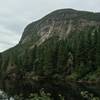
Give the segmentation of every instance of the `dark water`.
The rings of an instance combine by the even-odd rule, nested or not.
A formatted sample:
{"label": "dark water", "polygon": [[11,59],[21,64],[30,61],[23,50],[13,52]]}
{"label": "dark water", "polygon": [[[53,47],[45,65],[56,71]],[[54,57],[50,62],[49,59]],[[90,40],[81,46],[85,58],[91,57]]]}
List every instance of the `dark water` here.
{"label": "dark water", "polygon": [[24,100],[31,94],[29,93],[39,93],[41,89],[47,93],[51,93],[52,98],[55,100],[60,100],[59,95],[60,93],[63,97],[64,95],[65,100],[84,100],[80,93],[82,92],[80,91],[89,91],[89,93],[93,93],[95,96],[100,97],[100,85],[98,84],[94,84],[92,85],[80,83],[70,82],[64,83],[66,82],[53,82],[46,80],[48,81],[40,81],[36,82],[35,80],[35,82],[27,80],[28,81],[23,81],[19,80],[21,81],[5,81],[2,87],[3,87],[3,89],[7,94],[7,95],[11,96],[23,94]]}

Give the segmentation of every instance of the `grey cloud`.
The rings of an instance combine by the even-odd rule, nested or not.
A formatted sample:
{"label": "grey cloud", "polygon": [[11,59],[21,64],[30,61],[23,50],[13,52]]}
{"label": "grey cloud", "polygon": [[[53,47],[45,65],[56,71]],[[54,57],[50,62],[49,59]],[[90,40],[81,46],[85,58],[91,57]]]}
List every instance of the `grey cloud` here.
{"label": "grey cloud", "polygon": [[4,43],[0,43],[0,52],[4,52],[3,51],[8,49],[10,47],[14,47],[12,45],[6,44],[4,46]]}

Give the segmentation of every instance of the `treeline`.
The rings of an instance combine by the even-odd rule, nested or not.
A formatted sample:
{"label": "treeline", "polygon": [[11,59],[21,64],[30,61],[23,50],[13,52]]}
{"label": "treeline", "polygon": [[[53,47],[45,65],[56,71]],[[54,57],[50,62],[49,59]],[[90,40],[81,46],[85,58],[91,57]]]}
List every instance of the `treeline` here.
{"label": "treeline", "polygon": [[[34,49],[31,50],[27,49],[24,51],[23,56],[17,56],[15,60],[15,64],[16,64],[18,69],[27,72],[34,72],[35,76],[36,75],[59,78],[59,77],[64,78],[70,75],[76,75],[71,77],[73,77],[76,79],[80,79],[84,77],[90,73],[95,73],[96,70],[99,69],[100,63],[100,27],[89,27],[84,30],[77,33],[72,33],[67,39],[63,40],[59,40],[59,37],[54,37],[50,38],[46,41],[40,46],[39,47],[35,46]],[[73,74],[74,73],[76,74]]]}

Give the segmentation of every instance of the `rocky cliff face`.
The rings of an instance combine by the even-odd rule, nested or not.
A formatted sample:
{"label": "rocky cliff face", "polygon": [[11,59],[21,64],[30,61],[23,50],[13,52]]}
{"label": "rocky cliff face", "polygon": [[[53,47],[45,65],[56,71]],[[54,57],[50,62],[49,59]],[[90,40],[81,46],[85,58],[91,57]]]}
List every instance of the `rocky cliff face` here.
{"label": "rocky cliff face", "polygon": [[34,22],[27,26],[24,32],[21,40],[20,43],[23,44],[26,42],[26,44],[29,40],[30,41],[35,44],[39,45],[49,38],[53,36],[58,36],[60,40],[61,39],[65,39],[68,35],[68,34],[78,31],[76,32],[83,30],[87,27],[91,26],[95,26],[100,24],[100,20],[99,18],[100,14],[87,12],[83,12],[70,9],[62,9],[64,10],[59,10],[55,11],[36,22]]}
{"label": "rocky cliff face", "polygon": [[[82,11],[78,11],[71,9],[61,9],[63,10],[59,10],[55,11],[41,19],[37,21],[32,23],[25,28],[23,35],[19,43],[16,47],[12,48],[9,50],[2,53],[0,59],[1,57],[0,64],[0,78],[3,79],[7,79],[7,78],[11,79],[15,79],[23,77],[30,77],[32,78],[36,76],[49,77],[61,79],[76,79],[74,80],[83,79],[87,79],[85,80],[91,79],[92,81],[91,75],[93,75],[95,81],[97,73],[100,74],[99,71],[100,63],[99,65],[100,55],[100,46],[99,48],[100,43],[99,38],[100,40],[100,13],[95,13]],[[30,72],[31,74],[28,73]],[[21,74],[16,74],[19,73]]]}

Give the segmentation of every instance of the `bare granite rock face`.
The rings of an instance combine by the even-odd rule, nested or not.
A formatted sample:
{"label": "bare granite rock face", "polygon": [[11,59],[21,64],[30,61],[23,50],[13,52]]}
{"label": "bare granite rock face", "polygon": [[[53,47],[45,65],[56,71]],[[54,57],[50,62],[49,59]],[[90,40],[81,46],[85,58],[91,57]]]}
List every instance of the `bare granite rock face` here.
{"label": "bare granite rock face", "polygon": [[38,21],[32,23],[26,27],[20,42],[20,44],[25,44],[25,43],[30,41],[31,43],[32,41],[32,44],[30,48],[33,48],[35,44],[36,45],[39,46],[41,44],[46,40],[51,37],[53,36],[57,36],[60,38],[58,39],[63,39],[67,38],[68,35],[74,32],[74,33],[82,30],[86,28],[87,27],[92,26],[96,26],[100,25],[100,17],[99,19],[100,14],[98,13],[87,12],[83,11],[79,11],[71,9],[62,9],[64,10],[59,10],[55,11],[50,14],[49,14],[43,18]]}

